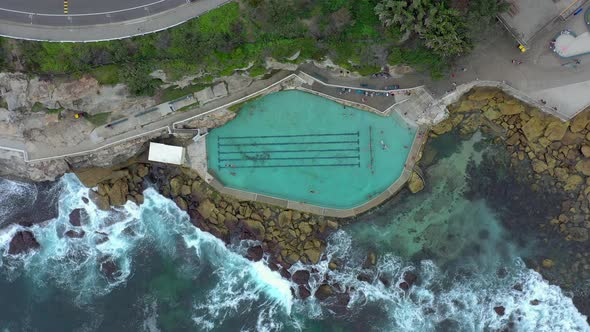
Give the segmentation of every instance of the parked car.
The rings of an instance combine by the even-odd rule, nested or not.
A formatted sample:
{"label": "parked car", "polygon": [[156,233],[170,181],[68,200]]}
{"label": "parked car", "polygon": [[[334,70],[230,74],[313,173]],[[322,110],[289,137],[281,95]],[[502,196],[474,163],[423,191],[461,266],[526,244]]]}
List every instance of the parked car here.
{"label": "parked car", "polygon": [[400,86],[396,84],[392,85],[389,85],[384,87],[383,90],[396,90],[400,89]]}

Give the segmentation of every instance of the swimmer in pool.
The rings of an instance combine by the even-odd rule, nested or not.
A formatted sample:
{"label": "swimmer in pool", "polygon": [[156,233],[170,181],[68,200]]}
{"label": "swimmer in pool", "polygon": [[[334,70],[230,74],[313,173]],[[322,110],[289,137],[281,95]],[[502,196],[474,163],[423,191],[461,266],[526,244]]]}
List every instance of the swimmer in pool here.
{"label": "swimmer in pool", "polygon": [[380,143],[382,147],[383,150],[388,150],[388,147],[382,139],[380,142]]}

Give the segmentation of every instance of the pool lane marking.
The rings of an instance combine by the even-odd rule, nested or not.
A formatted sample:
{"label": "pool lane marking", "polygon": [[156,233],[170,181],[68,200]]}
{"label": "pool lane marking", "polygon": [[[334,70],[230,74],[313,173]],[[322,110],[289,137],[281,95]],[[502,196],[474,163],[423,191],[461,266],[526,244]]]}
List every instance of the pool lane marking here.
{"label": "pool lane marking", "polygon": [[279,145],[296,145],[319,144],[339,144],[354,143],[358,144],[360,142],[357,140],[353,141],[327,141],[305,142],[285,142],[263,143],[246,143],[224,144],[219,144],[219,146],[256,146]]}
{"label": "pool lane marking", "polygon": [[68,0],[63,0],[64,12],[64,14],[68,14]]}
{"label": "pool lane marking", "polygon": [[360,147],[355,147],[357,148],[343,149],[323,149],[301,150],[271,150],[249,151],[224,151],[220,152],[218,148],[218,154],[234,154],[238,153],[240,154],[253,153],[251,154],[258,153],[280,153],[303,152],[337,152],[356,151],[360,151]]}
{"label": "pool lane marking", "polygon": [[219,161],[256,161],[279,160],[315,160],[338,159],[360,159],[360,155],[356,155],[358,156],[342,156],[320,157],[281,157],[271,158],[251,159],[235,158],[223,159],[219,159]]}
{"label": "pool lane marking", "polygon": [[317,164],[307,165],[303,164],[297,165],[257,165],[241,166],[237,165],[227,166],[220,166],[220,168],[235,168],[233,169],[240,168],[280,168],[303,167],[348,167],[353,166],[360,167],[360,163],[357,163],[353,164]]}
{"label": "pool lane marking", "polygon": [[304,137],[311,137],[334,136],[359,136],[359,132],[355,132],[357,133],[339,133],[317,134],[310,134],[288,135],[273,135],[251,136],[229,136],[217,137],[220,139],[233,139],[256,138],[281,138]]}

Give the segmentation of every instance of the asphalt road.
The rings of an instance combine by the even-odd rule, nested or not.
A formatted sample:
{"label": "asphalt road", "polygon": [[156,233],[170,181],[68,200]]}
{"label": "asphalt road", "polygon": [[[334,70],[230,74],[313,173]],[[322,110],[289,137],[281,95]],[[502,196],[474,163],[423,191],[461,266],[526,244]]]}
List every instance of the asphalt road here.
{"label": "asphalt road", "polygon": [[62,26],[79,26],[112,23],[144,18],[195,1],[178,0],[56,0],[0,0],[0,20],[37,25]]}

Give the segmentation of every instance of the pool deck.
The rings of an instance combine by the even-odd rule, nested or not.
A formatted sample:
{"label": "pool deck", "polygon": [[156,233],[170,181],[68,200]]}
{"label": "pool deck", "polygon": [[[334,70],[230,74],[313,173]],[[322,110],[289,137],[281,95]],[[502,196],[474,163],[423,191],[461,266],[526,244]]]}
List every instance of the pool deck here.
{"label": "pool deck", "polygon": [[[389,116],[392,112],[396,112],[407,122],[417,127],[416,133],[403,170],[399,178],[384,191],[367,202],[351,209],[341,209],[327,208],[319,206],[226,187],[209,172],[207,164],[206,136],[202,136],[196,139],[187,148],[188,166],[197,171],[200,176],[216,190],[222,194],[234,197],[240,200],[259,202],[318,215],[330,217],[345,218],[352,217],[366,212],[378,206],[395,195],[402,189],[409,179],[416,163],[420,158],[427,136],[428,126],[423,126],[419,124],[429,122],[421,120],[428,108],[432,110],[431,106],[433,99],[427,91],[421,87],[400,90],[400,95],[393,97],[377,97],[367,98],[367,103],[357,102],[355,93],[339,95],[339,89],[359,89],[358,87],[329,84],[303,72],[299,72],[290,75],[270,86],[248,96],[238,102],[243,102],[253,98],[283,90],[297,89],[329,99],[339,103],[383,116]],[[384,92],[384,90],[361,88],[365,90],[375,92]],[[227,104],[226,108],[237,103]],[[405,94],[410,91],[410,95]]]}

